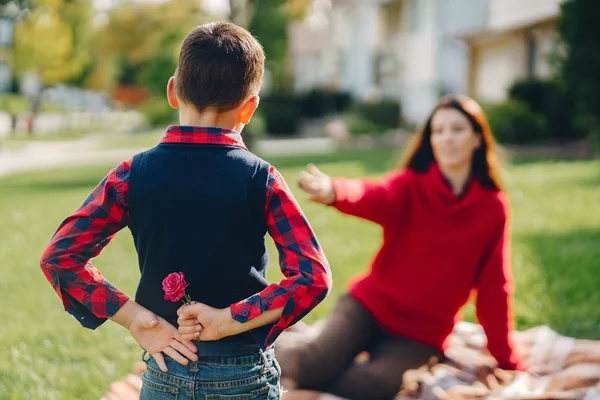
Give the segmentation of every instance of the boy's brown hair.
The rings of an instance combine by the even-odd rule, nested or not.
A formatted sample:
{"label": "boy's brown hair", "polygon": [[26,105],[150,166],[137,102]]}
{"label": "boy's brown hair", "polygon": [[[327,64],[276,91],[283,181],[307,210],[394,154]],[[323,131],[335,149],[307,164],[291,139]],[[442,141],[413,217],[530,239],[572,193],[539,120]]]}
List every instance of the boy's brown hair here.
{"label": "boy's brown hair", "polygon": [[242,101],[259,93],[263,77],[265,57],[261,44],[246,30],[234,24],[226,22],[213,22],[198,26],[185,38],[180,51],[177,69],[175,75],[175,87],[177,95],[180,100],[193,105],[200,111],[210,108],[214,108],[219,112],[228,111],[240,105]]}

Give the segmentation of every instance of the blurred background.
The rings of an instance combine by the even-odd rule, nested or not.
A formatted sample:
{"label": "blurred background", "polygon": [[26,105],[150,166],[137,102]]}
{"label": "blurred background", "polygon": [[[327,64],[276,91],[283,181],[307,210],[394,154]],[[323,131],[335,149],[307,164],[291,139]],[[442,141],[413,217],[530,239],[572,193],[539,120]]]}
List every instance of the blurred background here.
{"label": "blurred background", "polygon": [[[600,162],[597,156],[600,145],[600,2],[593,0],[22,0],[0,1],[0,321],[0,399],[98,399],[113,381],[129,372],[142,353],[122,328],[107,323],[94,332],[86,330],[67,314],[37,266],[44,247],[63,218],[75,210],[104,175],[120,161],[157,144],[167,125],[177,123],[177,113],[166,104],[166,82],[174,71],[181,41],[195,25],[214,20],[230,20],[249,29],[263,44],[268,61],[259,111],[242,134],[250,148],[279,168],[298,197],[330,260],[335,279],[333,294],[306,319],[309,323],[325,317],[350,277],[366,269],[380,242],[378,227],[309,203],[295,187],[296,174],[310,161],[332,176],[380,176],[395,166],[405,144],[442,95],[462,92],[480,101],[506,156],[505,176],[513,208],[513,262],[516,285],[515,316],[519,330],[546,324],[561,334],[600,340]],[[130,234],[121,232],[94,263],[112,283],[133,296],[139,274]],[[271,245],[270,280],[280,279],[276,253]],[[465,307],[465,319],[475,320],[472,306]]]}

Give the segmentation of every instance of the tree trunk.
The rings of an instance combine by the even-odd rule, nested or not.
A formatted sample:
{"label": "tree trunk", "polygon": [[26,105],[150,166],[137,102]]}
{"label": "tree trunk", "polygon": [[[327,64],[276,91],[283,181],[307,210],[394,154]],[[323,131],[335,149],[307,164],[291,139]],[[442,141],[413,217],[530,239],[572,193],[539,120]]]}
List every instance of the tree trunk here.
{"label": "tree trunk", "polygon": [[30,114],[26,116],[25,127],[27,135],[33,135],[33,124],[34,120],[38,113],[41,105],[42,96],[41,95],[41,89],[37,94],[31,97],[30,102]]}
{"label": "tree trunk", "polygon": [[229,0],[230,10],[230,21],[237,25],[242,26],[240,27],[248,28],[250,22],[252,17],[252,6],[250,0]]}

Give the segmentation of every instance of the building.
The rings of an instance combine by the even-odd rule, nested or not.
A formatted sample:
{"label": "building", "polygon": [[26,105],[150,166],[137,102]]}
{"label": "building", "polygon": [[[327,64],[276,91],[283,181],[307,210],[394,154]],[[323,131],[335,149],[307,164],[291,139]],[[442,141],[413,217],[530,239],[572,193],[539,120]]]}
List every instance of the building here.
{"label": "building", "polygon": [[528,78],[548,78],[552,73],[551,56],[556,49],[557,43],[556,23],[560,12],[560,0],[489,0],[490,4],[487,22],[483,29],[460,35],[464,38],[470,47],[469,58],[469,72],[468,93],[479,100],[491,102],[503,101],[506,97],[508,88],[517,80]]}
{"label": "building", "polygon": [[[331,0],[327,15],[328,24],[312,35],[305,33],[315,28],[303,22],[301,29],[296,26],[290,32],[292,47],[292,63],[296,68],[293,74],[297,88],[305,88],[311,84],[331,86],[352,93],[356,98],[365,100],[377,96],[399,100],[402,104],[404,117],[409,120],[420,121],[427,115],[441,94],[466,91],[468,80],[468,46],[455,34],[483,27],[486,19],[487,0]],[[310,36],[303,47],[297,44]]]}
{"label": "building", "polygon": [[483,101],[499,101],[505,98],[507,89],[515,80],[529,76],[546,77],[552,72],[548,57],[556,43],[555,26],[560,0],[314,0],[322,4],[317,14],[326,16],[326,23],[316,24],[305,21],[290,27],[290,56],[294,81],[297,91],[316,86],[327,86],[352,93],[356,98],[366,100],[375,95],[399,100],[402,104],[404,118],[417,123],[426,117],[440,96],[449,93],[466,93]]}

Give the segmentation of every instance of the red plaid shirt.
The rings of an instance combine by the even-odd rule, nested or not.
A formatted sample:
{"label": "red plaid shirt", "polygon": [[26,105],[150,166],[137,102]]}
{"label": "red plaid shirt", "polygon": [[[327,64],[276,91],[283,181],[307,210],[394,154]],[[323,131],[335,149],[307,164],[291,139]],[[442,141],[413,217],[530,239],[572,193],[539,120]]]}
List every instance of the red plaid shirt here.
{"label": "red plaid shirt", "polygon": [[[118,311],[128,301],[129,297],[110,284],[92,264],[90,260],[98,255],[116,233],[127,226],[129,217],[128,202],[129,179],[131,164],[131,158],[110,171],[75,213],[64,220],[52,238],[42,258],[41,268],[63,302],[65,309],[75,316],[84,326],[94,329]],[[312,229],[282,176],[272,165],[266,191],[265,213],[268,231],[274,241],[280,256],[280,267],[285,278],[278,284],[272,284],[262,291],[230,307],[233,319],[243,323],[268,310],[284,308],[281,317],[269,334],[265,346],[271,345],[283,330],[297,322],[325,298],[331,286],[331,272],[325,256]],[[245,148],[241,136],[237,132],[213,128],[194,128],[191,133],[188,128],[184,133],[178,126],[170,126],[160,143],[222,144]]]}

